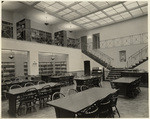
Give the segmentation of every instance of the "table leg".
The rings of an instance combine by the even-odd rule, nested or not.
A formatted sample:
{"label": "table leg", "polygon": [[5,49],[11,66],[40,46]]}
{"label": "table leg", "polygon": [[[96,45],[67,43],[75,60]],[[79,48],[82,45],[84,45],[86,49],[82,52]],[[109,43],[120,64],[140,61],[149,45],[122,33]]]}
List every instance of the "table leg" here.
{"label": "table leg", "polygon": [[13,95],[9,95],[8,99],[9,97],[9,108],[8,112],[11,116],[16,117],[17,116],[16,113],[16,99],[17,97]]}
{"label": "table leg", "polygon": [[67,110],[56,107],[55,106],[56,117],[59,118],[74,118],[75,117],[75,113],[71,112]]}

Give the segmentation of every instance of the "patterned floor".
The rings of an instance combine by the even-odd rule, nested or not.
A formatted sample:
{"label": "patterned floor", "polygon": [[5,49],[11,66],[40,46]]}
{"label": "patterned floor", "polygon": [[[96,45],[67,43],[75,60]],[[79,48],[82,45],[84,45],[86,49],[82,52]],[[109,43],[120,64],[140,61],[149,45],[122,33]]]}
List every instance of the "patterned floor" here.
{"label": "patterned floor", "polygon": [[[141,92],[136,98],[132,99],[126,98],[122,96],[119,96],[118,102],[117,106],[121,116],[121,118],[147,118],[149,117],[148,112],[148,88],[145,88],[141,87]],[[35,112],[28,114],[20,116],[19,118],[56,118],[55,113],[55,111],[53,107],[47,107],[43,109],[38,109],[38,106],[37,108],[37,112]],[[3,101],[2,104],[2,118],[11,118],[7,112],[8,108],[8,101]],[[62,93],[66,95],[68,89],[76,87],[73,85],[71,86],[63,87],[61,90]],[[108,91],[110,87],[111,89],[109,82],[103,82],[103,87],[101,88],[108,88]],[[117,114],[115,117],[118,118]]]}

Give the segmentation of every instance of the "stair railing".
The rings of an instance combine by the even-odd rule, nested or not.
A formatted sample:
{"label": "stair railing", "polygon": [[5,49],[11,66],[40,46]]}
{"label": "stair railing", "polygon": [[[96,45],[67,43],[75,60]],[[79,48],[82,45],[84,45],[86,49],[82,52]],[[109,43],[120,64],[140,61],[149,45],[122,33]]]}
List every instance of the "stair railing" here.
{"label": "stair railing", "polygon": [[127,65],[128,68],[134,65],[145,58],[148,57],[148,45],[146,46],[135,53],[128,58]]}
{"label": "stair railing", "polygon": [[100,41],[100,48],[110,48],[115,47],[126,46],[133,45],[142,44],[146,44],[148,41],[148,33],[146,32],[147,33],[143,33],[132,35],[121,37],[110,39]]}
{"label": "stair railing", "polygon": [[89,51],[89,52],[97,57],[109,65],[112,66],[112,63],[114,59],[100,51],[95,49],[93,49],[93,42],[91,42],[87,44],[87,51]]}

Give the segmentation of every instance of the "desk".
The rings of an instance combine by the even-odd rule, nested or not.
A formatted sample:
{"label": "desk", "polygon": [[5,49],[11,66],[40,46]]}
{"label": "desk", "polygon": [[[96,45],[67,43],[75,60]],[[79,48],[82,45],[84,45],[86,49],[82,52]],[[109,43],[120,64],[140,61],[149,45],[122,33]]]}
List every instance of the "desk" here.
{"label": "desk", "polygon": [[71,118],[75,117],[75,114],[85,108],[91,105],[97,101],[102,99],[109,95],[111,93],[113,93],[117,90],[111,89],[110,89],[94,87],[95,88],[91,88],[87,90],[74,94],[68,96],[63,98],[48,102],[48,104],[54,107],[55,107],[56,115],[57,118]]}
{"label": "desk", "polygon": [[82,77],[77,77],[73,79],[76,81],[77,85],[76,89],[78,90],[76,91],[80,91],[80,87],[83,85],[85,85],[89,87],[99,87],[99,83],[101,83],[101,76],[86,76]]}
{"label": "desk", "polygon": [[58,82],[63,84],[61,85],[69,85],[73,84],[73,80],[74,76],[69,76],[65,75],[57,76],[43,75],[41,75],[41,79],[46,82]]}
{"label": "desk", "polygon": [[130,84],[140,78],[138,77],[122,77],[120,78],[119,78],[115,80],[112,81],[113,84],[114,82],[115,87],[119,89],[119,94],[121,95],[125,95],[126,97],[127,89],[129,85]]}
{"label": "desk", "polygon": [[50,85],[52,88],[52,93],[57,92],[55,91],[60,91],[60,84],[56,83],[48,83],[44,84],[36,85],[33,86],[25,87],[17,89],[13,89],[8,92],[9,106],[9,110],[8,111],[10,115],[15,116],[16,116],[16,110],[17,112],[16,106],[16,102],[17,96],[19,96],[24,93],[27,89],[32,88],[36,88],[38,90],[42,89],[42,87],[44,87],[46,85]]}
{"label": "desk", "polygon": [[147,87],[148,87],[148,73],[143,71],[123,71],[122,73],[121,71],[121,76],[124,77],[141,77],[141,81],[140,86]]}

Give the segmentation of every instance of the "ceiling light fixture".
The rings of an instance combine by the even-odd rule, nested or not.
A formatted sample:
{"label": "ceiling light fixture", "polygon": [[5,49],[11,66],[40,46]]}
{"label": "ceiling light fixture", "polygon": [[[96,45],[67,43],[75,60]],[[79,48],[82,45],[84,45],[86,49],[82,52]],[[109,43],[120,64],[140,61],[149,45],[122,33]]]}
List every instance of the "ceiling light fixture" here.
{"label": "ceiling light fixture", "polygon": [[9,57],[11,59],[13,59],[14,58],[12,50],[11,49],[11,53]]}

